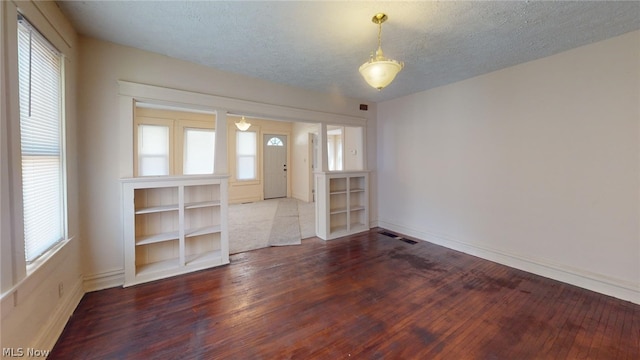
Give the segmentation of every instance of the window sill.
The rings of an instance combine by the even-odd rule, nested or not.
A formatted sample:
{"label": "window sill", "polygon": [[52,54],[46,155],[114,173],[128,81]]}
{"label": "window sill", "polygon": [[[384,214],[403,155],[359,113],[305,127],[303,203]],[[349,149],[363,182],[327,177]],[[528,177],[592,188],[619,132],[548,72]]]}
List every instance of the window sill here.
{"label": "window sill", "polygon": [[73,237],[62,240],[58,243],[33,262],[26,265],[26,272],[27,278],[34,273],[52,258],[63,248],[64,248],[66,244],[73,240]]}
{"label": "window sill", "polygon": [[258,185],[260,184],[260,180],[256,179],[249,179],[245,180],[235,180],[232,184],[235,186],[241,186],[254,185]]}

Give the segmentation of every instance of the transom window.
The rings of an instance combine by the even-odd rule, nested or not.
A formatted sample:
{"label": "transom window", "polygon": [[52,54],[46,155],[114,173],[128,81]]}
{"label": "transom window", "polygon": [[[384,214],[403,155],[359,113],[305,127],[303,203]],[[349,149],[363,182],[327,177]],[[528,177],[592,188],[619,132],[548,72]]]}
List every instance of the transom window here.
{"label": "transom window", "polygon": [[267,146],[284,146],[284,145],[281,139],[277,137],[273,137],[267,141]]}

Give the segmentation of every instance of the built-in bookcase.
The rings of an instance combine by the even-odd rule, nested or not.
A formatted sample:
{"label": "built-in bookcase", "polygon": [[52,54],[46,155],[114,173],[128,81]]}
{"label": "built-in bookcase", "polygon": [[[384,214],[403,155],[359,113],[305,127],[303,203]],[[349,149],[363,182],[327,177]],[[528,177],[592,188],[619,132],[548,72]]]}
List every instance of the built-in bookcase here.
{"label": "built-in bookcase", "polygon": [[188,176],[122,179],[123,216],[123,233],[125,249],[125,286],[128,286],[229,263],[227,219],[227,177],[209,176]]}
{"label": "built-in bookcase", "polygon": [[316,216],[316,232],[320,238],[327,240],[364,231],[369,230],[368,185],[368,172],[358,171],[354,172],[344,172],[316,173],[318,197]]}

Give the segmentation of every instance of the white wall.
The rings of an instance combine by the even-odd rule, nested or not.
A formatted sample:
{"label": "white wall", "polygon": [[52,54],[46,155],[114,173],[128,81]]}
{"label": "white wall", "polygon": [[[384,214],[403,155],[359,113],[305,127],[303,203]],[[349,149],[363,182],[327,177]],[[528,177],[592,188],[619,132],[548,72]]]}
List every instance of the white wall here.
{"label": "white wall", "polygon": [[364,169],[363,162],[363,129],[356,127],[348,127],[344,127],[344,145],[343,152],[344,170],[360,170]]}
{"label": "white wall", "polygon": [[[53,2],[20,2],[2,1],[0,5],[0,38],[2,42],[0,57],[2,99],[0,131],[0,156],[2,160],[0,181],[1,223],[0,243],[2,256],[1,273],[1,312],[0,348],[33,348],[44,351],[51,350],[68,319],[83,295],[80,261],[80,247],[79,228],[76,117],[76,93],[77,41],[76,33]],[[19,138],[19,116],[17,62],[17,14],[18,10],[59,50],[64,54],[66,147],[68,240],[30,266],[25,263],[22,219],[21,174]],[[62,294],[58,291],[62,284]]]}
{"label": "white wall", "polygon": [[357,117],[369,117],[368,125],[375,127],[375,113],[359,111],[359,101],[342,97],[336,94],[321,94],[228,73],[160,55],[80,36],[79,111],[80,125],[80,187],[82,215],[83,253],[86,290],[92,290],[122,284],[123,258],[123,247],[120,231],[120,194],[119,185],[120,163],[118,147],[119,138],[119,95],[118,80],[122,80],[250,101],[262,104],[268,104]]}
{"label": "white wall", "polygon": [[311,145],[309,141],[309,134],[312,133],[318,134],[319,130],[319,124],[303,123],[293,123],[292,132],[292,161],[293,163],[291,167],[292,175],[292,197],[304,201],[309,202],[313,200],[311,196],[312,181],[312,177],[309,170],[312,164],[312,159],[310,156]]}
{"label": "white wall", "polygon": [[439,244],[607,294],[640,303],[640,189],[639,185],[640,57],[640,32],[636,31],[614,38],[446,86],[378,104],[378,193],[380,225]]}

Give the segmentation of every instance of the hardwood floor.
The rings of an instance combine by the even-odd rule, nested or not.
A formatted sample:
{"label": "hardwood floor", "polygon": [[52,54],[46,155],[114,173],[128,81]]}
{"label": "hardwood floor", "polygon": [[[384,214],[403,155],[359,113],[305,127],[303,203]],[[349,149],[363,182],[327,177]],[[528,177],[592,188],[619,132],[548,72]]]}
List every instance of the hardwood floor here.
{"label": "hardwood floor", "polygon": [[300,246],[274,247],[232,255],[230,265],[124,289],[116,288],[86,294],[70,320],[48,359],[311,359],[397,359],[640,359],[640,306],[477,258],[425,242],[413,245],[372,232],[326,242],[316,238],[304,240]]}

